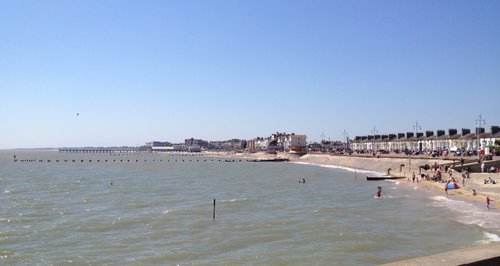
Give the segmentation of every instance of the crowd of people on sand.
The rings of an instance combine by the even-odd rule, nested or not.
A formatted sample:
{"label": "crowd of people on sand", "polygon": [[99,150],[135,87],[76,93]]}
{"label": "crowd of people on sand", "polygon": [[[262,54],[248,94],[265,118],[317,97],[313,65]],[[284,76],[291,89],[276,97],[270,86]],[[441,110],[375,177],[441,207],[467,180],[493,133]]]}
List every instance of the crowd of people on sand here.
{"label": "crowd of people on sand", "polygon": [[[432,172],[422,173],[418,175],[414,172],[406,181],[419,184],[419,180],[424,180],[442,183],[445,184],[444,188],[447,198],[448,196],[448,189],[459,189],[460,187],[465,188],[466,186],[466,179],[470,178],[469,168],[464,168],[462,172],[455,171],[452,167],[440,165],[436,162],[428,168]],[[500,182],[490,177],[484,179],[484,184],[497,184]],[[490,209],[490,204],[492,200],[489,196],[486,196],[486,204],[488,209]],[[381,193],[381,187],[378,187],[378,190],[375,197],[379,198]],[[472,196],[478,196],[476,189],[472,189]],[[449,174],[447,178],[444,178],[443,173]]]}
{"label": "crowd of people on sand", "polygon": [[[420,175],[420,179],[423,180],[432,181],[436,182],[449,183],[452,181],[456,183],[459,181],[452,175],[457,172],[451,168],[453,167],[451,167],[445,166],[444,168],[436,163],[434,165],[429,168],[435,173],[431,176],[428,172],[427,174],[421,173]],[[468,169],[464,169],[461,173],[461,177],[462,185],[465,186],[465,179],[469,177],[469,173]],[[445,182],[443,179],[443,171],[447,173],[448,173],[449,177]],[[413,182],[417,181],[417,184],[419,179],[415,177],[415,173],[413,173],[412,180],[413,178]]]}
{"label": "crowd of people on sand", "polygon": [[[432,181],[445,183],[445,188],[444,188],[447,198],[448,196],[448,189],[459,189],[458,183],[459,183],[458,177],[454,176],[457,172],[450,167],[445,167],[444,171],[446,171],[449,176],[446,181],[443,181],[442,170],[443,172],[443,166],[441,166],[436,163],[429,168],[435,172],[431,177],[429,174],[421,174],[421,179]],[[465,168],[461,173],[461,184],[464,189],[466,185],[466,179],[470,178],[469,174],[469,169]],[[489,177],[486,179],[484,179],[484,184],[496,184],[499,182]],[[491,198],[488,196],[486,196],[486,208],[490,209]],[[472,196],[477,196],[477,191],[474,189],[472,189]],[[484,172],[484,162],[481,167],[482,172]],[[416,180],[415,179],[415,173],[413,173],[412,179]],[[418,176],[416,179],[418,184]]]}
{"label": "crowd of people on sand", "polygon": [[[435,162],[435,166],[430,169],[434,169],[435,173],[431,178],[428,174],[421,174],[420,180],[425,180],[445,183],[445,188],[444,188],[447,198],[448,196],[448,189],[459,189],[458,180],[459,179],[452,175],[455,171],[452,169],[446,169],[449,175],[448,179],[445,181],[442,180],[442,176],[441,171],[442,167],[437,165]],[[461,184],[465,189],[466,183],[466,178],[469,178],[469,173],[465,168],[461,175]],[[378,185],[377,191],[374,198],[380,199],[382,196],[382,187]],[[413,171],[411,181],[418,184],[420,178]],[[485,184],[495,184],[498,182],[490,177],[484,180]],[[486,196],[486,206],[489,211],[490,208],[491,200],[489,196]],[[477,197],[477,191],[474,189],[472,189],[472,195]],[[410,181],[409,177],[407,181]],[[299,183],[301,182],[299,179]]]}

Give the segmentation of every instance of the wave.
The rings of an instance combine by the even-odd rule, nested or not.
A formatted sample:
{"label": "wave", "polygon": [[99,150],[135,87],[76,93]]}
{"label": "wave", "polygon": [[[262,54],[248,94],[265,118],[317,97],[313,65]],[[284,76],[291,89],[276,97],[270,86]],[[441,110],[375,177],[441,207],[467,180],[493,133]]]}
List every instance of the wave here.
{"label": "wave", "polygon": [[306,165],[317,166],[327,168],[339,169],[344,170],[350,172],[362,173],[366,174],[370,174],[379,176],[383,176],[385,174],[377,172],[368,170],[352,168],[348,167],[333,165],[328,165],[316,163],[304,162],[290,162],[292,163]]}
{"label": "wave", "polygon": [[245,198],[233,198],[235,199],[224,200],[220,200],[220,202],[224,203],[231,202],[240,202],[248,200]]}
{"label": "wave", "polygon": [[410,198],[410,195],[404,194],[406,195],[400,195],[396,196],[392,195],[384,195],[381,197],[385,198],[392,199],[397,199]]}
{"label": "wave", "polygon": [[500,237],[498,235],[491,233],[487,232],[483,232],[483,235],[485,239],[477,241],[478,244],[488,244],[492,242],[500,242]]}
{"label": "wave", "polygon": [[[457,222],[467,225],[475,225],[482,228],[487,229],[493,230],[496,232],[500,233],[500,225],[498,222],[500,219],[500,212],[492,210],[488,210],[485,206],[460,200],[451,199],[444,196],[433,196],[431,206],[436,207],[442,208],[446,208],[452,211],[456,218]],[[494,235],[497,238],[493,237],[492,239],[498,239],[498,236]]]}

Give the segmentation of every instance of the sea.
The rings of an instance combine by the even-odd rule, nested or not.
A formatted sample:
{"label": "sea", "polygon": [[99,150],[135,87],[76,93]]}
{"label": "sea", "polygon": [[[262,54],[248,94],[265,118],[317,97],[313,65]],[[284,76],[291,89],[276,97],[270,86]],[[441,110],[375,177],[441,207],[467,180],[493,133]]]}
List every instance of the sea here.
{"label": "sea", "polygon": [[[0,265],[7,265],[309,265],[375,265],[500,241],[500,213],[496,210],[487,210],[484,204],[468,202],[452,195],[448,197],[403,181],[366,181],[366,176],[373,173],[344,168],[286,162],[251,162],[244,159],[212,156],[124,153],[89,154],[79,153],[61,153],[57,151],[3,150],[0,154]],[[374,197],[378,186],[382,186],[382,198]]]}

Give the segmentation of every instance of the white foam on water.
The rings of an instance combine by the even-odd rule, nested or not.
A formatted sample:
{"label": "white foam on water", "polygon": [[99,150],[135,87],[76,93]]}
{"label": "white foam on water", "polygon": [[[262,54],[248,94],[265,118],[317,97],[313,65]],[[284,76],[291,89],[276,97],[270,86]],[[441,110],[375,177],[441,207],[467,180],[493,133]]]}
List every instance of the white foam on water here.
{"label": "white foam on water", "polygon": [[493,242],[500,242],[500,237],[498,235],[491,233],[487,232],[483,232],[483,237],[484,235],[485,239],[477,241],[478,244],[487,244]]}
{"label": "white foam on water", "polygon": [[[500,223],[497,222],[500,221],[500,212],[491,210],[488,210],[485,206],[464,201],[461,200],[451,199],[444,196],[433,196],[431,206],[436,207],[442,208],[446,208],[452,211],[455,216],[456,220],[461,223],[467,225],[475,225],[484,229],[492,230],[496,232],[500,232]],[[500,240],[496,234],[488,233],[487,241],[496,241],[495,239]]]}
{"label": "white foam on water", "polygon": [[398,185],[400,184],[400,181],[397,180],[387,179],[383,181],[386,182],[392,183],[397,186]]}
{"label": "white foam on water", "polygon": [[410,195],[400,195],[396,196],[392,195],[384,195],[381,197],[391,199],[399,199],[406,198],[410,198]]}
{"label": "white foam on water", "polygon": [[220,202],[235,202],[246,201],[247,199],[243,197],[244,198],[236,198],[228,200],[223,200]]}
{"label": "white foam on water", "polygon": [[326,168],[339,169],[345,170],[349,172],[365,174],[369,174],[378,176],[382,176],[385,175],[377,172],[366,170],[350,168],[351,167],[346,167],[334,165],[327,165],[315,163],[303,162],[293,162],[291,163],[306,165],[317,166]]}

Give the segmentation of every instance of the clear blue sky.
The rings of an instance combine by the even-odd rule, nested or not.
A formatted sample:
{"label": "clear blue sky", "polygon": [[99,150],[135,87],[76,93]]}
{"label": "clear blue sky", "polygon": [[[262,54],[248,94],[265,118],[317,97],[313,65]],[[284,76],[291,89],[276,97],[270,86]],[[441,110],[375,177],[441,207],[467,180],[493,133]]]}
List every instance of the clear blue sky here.
{"label": "clear blue sky", "polygon": [[111,0],[89,1],[1,1],[0,5],[0,148],[82,146],[139,145],[152,140],[179,142],[191,137],[209,140],[242,139],[267,136],[276,131],[308,135],[308,141],[319,140],[322,132],[328,138],[341,140],[344,128],[351,137],[370,134],[375,125],[380,134],[412,131],[417,120],[423,130],[474,128],[474,121],[482,114],[487,127],[500,124],[500,1],[371,1],[137,1]]}

